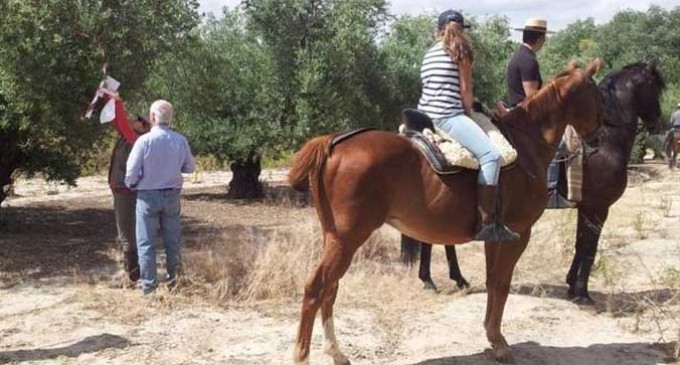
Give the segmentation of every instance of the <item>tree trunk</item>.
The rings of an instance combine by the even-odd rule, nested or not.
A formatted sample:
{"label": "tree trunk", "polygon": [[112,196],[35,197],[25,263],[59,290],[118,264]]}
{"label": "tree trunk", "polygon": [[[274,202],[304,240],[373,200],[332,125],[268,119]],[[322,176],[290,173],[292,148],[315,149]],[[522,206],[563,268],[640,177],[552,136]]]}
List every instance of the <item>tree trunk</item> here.
{"label": "tree trunk", "polygon": [[229,184],[228,197],[238,199],[253,199],[263,197],[263,187],[259,179],[261,171],[261,159],[252,152],[247,159],[239,159],[231,163],[230,167],[233,174],[233,178]]}
{"label": "tree trunk", "polygon": [[7,187],[13,183],[11,176],[18,167],[20,160],[19,156],[20,156],[19,150],[17,144],[17,137],[15,133],[2,132],[0,135],[0,146],[3,146],[0,150],[0,205],[7,196]]}

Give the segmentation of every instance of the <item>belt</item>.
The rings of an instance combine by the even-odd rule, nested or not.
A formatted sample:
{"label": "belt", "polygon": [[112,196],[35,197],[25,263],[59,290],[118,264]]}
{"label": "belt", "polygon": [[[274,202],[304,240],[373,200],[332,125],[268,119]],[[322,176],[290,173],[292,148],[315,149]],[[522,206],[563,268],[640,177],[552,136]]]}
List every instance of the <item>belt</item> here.
{"label": "belt", "polygon": [[165,191],[180,190],[177,188],[166,188],[162,189],[157,189],[157,191]]}

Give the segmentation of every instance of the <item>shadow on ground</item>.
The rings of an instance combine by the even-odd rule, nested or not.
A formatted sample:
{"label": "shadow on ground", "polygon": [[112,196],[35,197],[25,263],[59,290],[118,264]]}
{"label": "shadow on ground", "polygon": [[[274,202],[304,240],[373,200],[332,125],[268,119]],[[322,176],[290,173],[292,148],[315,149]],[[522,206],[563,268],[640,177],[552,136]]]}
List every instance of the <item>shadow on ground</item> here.
{"label": "shadow on ground", "polygon": [[14,351],[0,352],[0,364],[15,363],[53,359],[61,357],[76,358],[82,354],[93,353],[108,349],[122,349],[128,347],[131,343],[125,338],[110,334],[101,334],[103,335],[91,336],[86,338],[74,344],[63,347],[44,349],[20,350]]}
{"label": "shadow on ground", "polygon": [[68,276],[100,268],[104,265],[115,264],[109,253],[115,242],[115,228],[113,211],[99,206],[103,203],[79,201],[63,205],[38,205],[29,207],[11,208],[11,213],[16,222],[13,231],[0,233],[0,287],[9,285],[20,280],[51,278],[59,276]]}
{"label": "shadow on ground", "polygon": [[[678,299],[674,292],[665,288],[664,289],[648,290],[636,292],[629,292],[609,294],[596,291],[590,291],[591,297],[595,302],[595,306],[582,306],[583,309],[590,310],[594,310],[599,313],[606,312],[610,313],[616,316],[625,316],[638,314],[641,308],[651,303],[660,306],[668,304],[671,301]],[[512,291],[514,294],[533,296],[541,298],[548,298],[569,300],[567,292],[568,287],[548,284],[537,285],[523,285],[513,286]]]}
{"label": "shadow on ground", "polygon": [[[524,342],[512,346],[516,364],[531,365],[582,365],[587,364],[610,365],[635,365],[670,364],[674,361],[668,357],[667,352],[674,347],[675,343],[658,344],[644,343],[628,343],[598,344],[585,347],[565,347],[543,346],[535,342]],[[491,354],[488,350],[477,354],[462,356],[456,356],[431,359],[411,364],[412,365],[473,365],[494,365],[498,363],[493,360]]]}

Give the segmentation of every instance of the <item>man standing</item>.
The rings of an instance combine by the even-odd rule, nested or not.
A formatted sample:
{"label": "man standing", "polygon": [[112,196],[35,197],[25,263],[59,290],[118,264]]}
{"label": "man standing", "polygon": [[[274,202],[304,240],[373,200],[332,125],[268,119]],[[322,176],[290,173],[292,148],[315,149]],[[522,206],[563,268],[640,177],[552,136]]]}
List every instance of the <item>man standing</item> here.
{"label": "man standing", "polygon": [[156,252],[157,230],[160,225],[166,252],[166,263],[168,285],[174,284],[181,270],[181,248],[180,193],[183,181],[181,173],[192,173],[195,169],[195,161],[186,138],[170,129],[174,111],[172,105],[164,100],[157,100],[151,105],[149,119],[152,127],[150,132],[140,137],[134,145],[128,159],[125,180],[127,186],[137,190],[136,214],[136,230],[142,289],[145,295],[153,293],[157,286],[156,263]]}
{"label": "man standing", "polygon": [[678,103],[676,107],[676,109],[672,114],[670,118],[670,122],[672,130],[680,130],[680,103]]}
{"label": "man standing", "polygon": [[[547,28],[547,21],[543,19],[531,18],[525,22],[524,28],[515,29],[523,32],[522,43],[519,48],[513,55],[508,64],[506,76],[508,98],[507,103],[509,107],[515,107],[527,98],[537,93],[542,86],[542,79],[536,53],[542,49],[546,40],[546,34],[550,33]],[[573,207],[573,203],[567,200],[560,195],[557,188],[560,170],[560,161],[566,149],[563,141],[548,170],[548,182],[549,198],[548,207],[555,208]]]}
{"label": "man standing", "polygon": [[539,90],[542,85],[542,81],[539,64],[535,53],[541,50],[546,40],[547,26],[547,21],[540,19],[528,19],[525,23],[524,28],[515,29],[523,32],[523,43],[510,59],[507,69],[506,77],[508,98],[507,102],[509,107],[514,107],[528,97],[532,96]]}
{"label": "man standing", "polygon": [[[129,286],[138,281],[140,277],[135,230],[136,192],[125,185],[126,162],[137,137],[149,130],[145,120],[138,118],[131,125],[135,133],[132,139],[128,139],[119,126],[114,121],[114,125],[120,134],[113,151],[110,162],[108,181],[112,192],[114,204],[114,213],[119,243],[123,250],[124,269],[127,275],[124,286]],[[123,122],[127,124],[127,120]]]}
{"label": "man standing", "polygon": [[128,120],[126,111],[123,102],[117,93],[102,87],[97,91],[101,98],[102,105],[111,103],[113,112],[100,118],[105,122],[110,122],[119,135],[111,156],[108,177],[108,182],[113,195],[114,213],[118,240],[123,252],[124,269],[126,278],[122,279],[123,287],[130,287],[140,278],[135,231],[135,212],[136,192],[125,185],[126,162],[133,146],[139,135],[146,133],[149,128],[148,123],[141,116],[131,122]]}
{"label": "man standing", "polygon": [[671,144],[673,137],[674,133],[680,131],[680,103],[678,103],[675,111],[671,115],[669,122],[671,126],[670,130],[664,142],[664,150],[669,158],[671,154]]}

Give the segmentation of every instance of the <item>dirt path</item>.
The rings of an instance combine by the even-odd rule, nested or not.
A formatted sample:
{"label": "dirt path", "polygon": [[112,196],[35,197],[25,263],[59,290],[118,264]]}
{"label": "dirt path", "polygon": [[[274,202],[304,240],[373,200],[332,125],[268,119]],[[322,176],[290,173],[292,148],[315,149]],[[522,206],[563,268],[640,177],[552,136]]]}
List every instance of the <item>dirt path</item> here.
{"label": "dirt path", "polygon": [[[307,263],[291,259],[288,252],[272,251],[279,257],[267,258],[259,254],[274,244],[293,251],[298,242],[316,243],[311,226],[315,225],[313,211],[277,194],[262,202],[246,204],[223,199],[223,188],[205,183],[184,193],[186,254],[195,282],[175,296],[163,291],[153,299],[143,299],[139,291],[109,288],[119,258],[115,245],[109,196],[101,192],[101,181],[96,179],[77,190],[46,196],[37,189],[17,187],[22,198],[10,201],[21,221],[18,232],[0,237],[0,364],[290,364],[299,308],[298,281],[286,289],[286,267],[301,266],[300,273],[308,272]],[[565,300],[564,279],[572,251],[574,227],[573,211],[550,211],[543,216],[528,249],[519,264],[504,320],[504,333],[514,349],[518,364],[666,364],[676,340],[678,304],[669,285],[680,281],[680,176],[652,166],[651,174],[638,173],[623,199],[615,205],[605,229],[592,284],[593,294],[599,306],[584,309]],[[474,242],[459,249],[462,271],[474,287],[467,293],[458,293],[447,279],[443,249],[434,249],[433,275],[443,292],[423,292],[415,273],[398,265],[397,232],[385,227],[357,262],[342,283],[336,309],[336,328],[341,347],[355,364],[402,364],[406,365],[493,364],[486,350],[488,346],[481,323],[487,302],[483,287],[483,250]],[[249,282],[263,276],[282,291],[261,300],[239,300]],[[312,364],[331,364],[322,351],[322,331],[317,322],[313,341]],[[258,266],[249,266],[248,261],[274,266],[270,274],[243,276],[243,282],[234,283],[241,271],[263,270]],[[215,174],[215,182],[223,183],[226,177]],[[225,272],[211,272],[223,267]]]}

